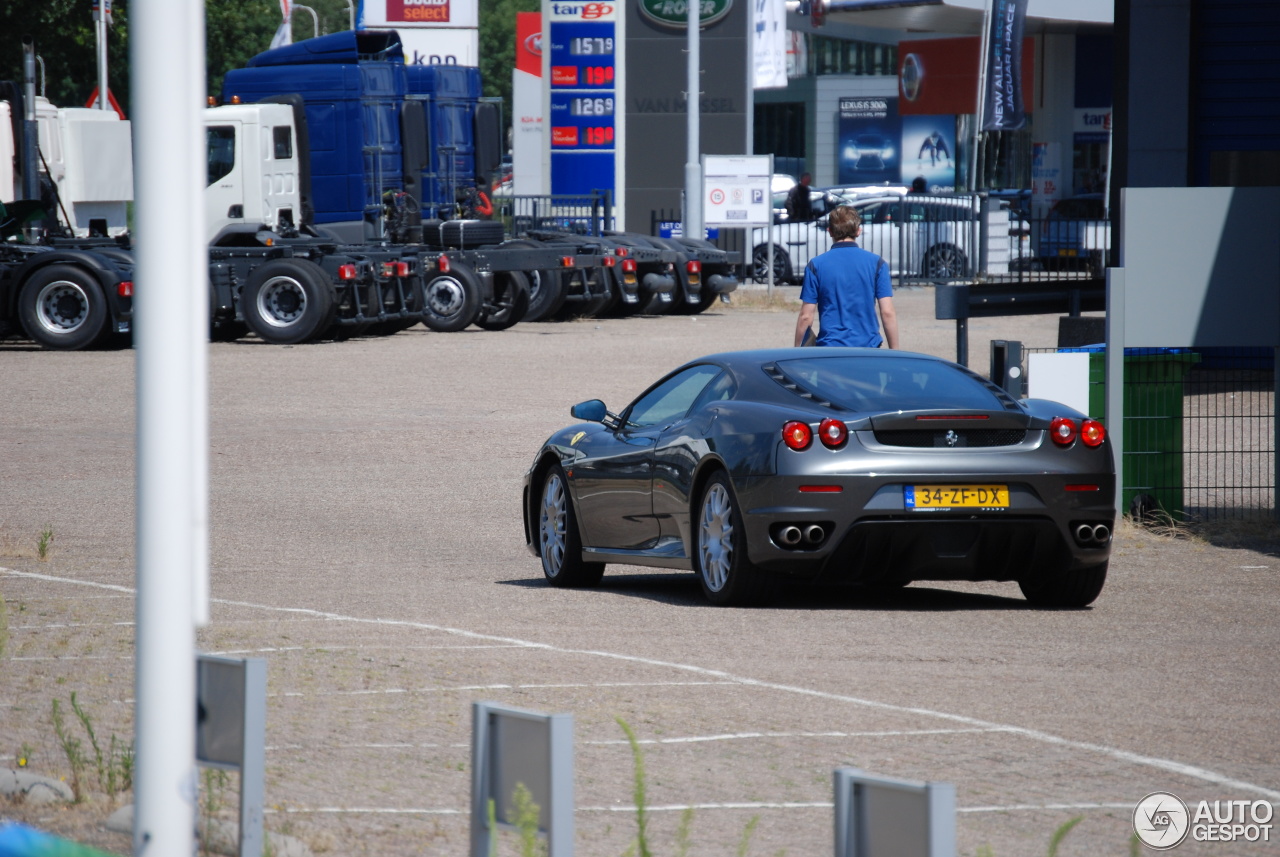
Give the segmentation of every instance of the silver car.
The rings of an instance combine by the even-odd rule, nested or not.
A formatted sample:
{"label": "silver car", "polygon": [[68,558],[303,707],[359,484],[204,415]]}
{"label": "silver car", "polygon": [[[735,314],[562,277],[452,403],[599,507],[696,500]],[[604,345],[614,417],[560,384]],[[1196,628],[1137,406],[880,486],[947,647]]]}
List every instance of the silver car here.
{"label": "silver car", "polygon": [[[899,196],[882,195],[861,198],[847,203],[859,211],[863,224],[859,245],[885,259],[893,275],[944,280],[963,278],[972,274],[972,244],[977,215],[974,198],[915,195]],[[767,256],[770,240],[774,247],[774,280],[780,282],[799,283],[809,260],[829,249],[832,243],[824,217],[810,223],[779,223],[769,228],[759,227],[752,231],[752,260],[755,279],[760,280],[768,269]]]}

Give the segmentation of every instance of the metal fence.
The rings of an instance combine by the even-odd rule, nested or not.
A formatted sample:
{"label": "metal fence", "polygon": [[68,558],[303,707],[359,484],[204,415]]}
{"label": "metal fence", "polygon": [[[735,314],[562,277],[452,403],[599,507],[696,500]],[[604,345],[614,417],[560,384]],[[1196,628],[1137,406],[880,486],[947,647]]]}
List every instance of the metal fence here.
{"label": "metal fence", "polygon": [[[1087,208],[1065,205],[1037,218],[1010,205],[1009,201],[985,194],[836,196],[814,192],[815,220],[791,223],[778,211],[773,226],[732,231],[752,269],[752,277],[758,282],[766,278],[768,245],[774,243],[774,282],[799,283],[808,260],[831,247],[825,216],[838,204],[852,204],[862,216],[863,225],[859,245],[885,259],[898,284],[977,282],[1020,284],[1056,283],[1101,278],[1111,244],[1109,220]],[[655,212],[654,222],[665,219]]]}
{"label": "metal fence", "polygon": [[[1122,488],[1118,501],[1121,512],[1146,516],[1160,511],[1177,521],[1272,519],[1276,514],[1276,465],[1275,354],[1272,348],[1211,349],[1137,349],[1126,353],[1124,451],[1120,468]],[[1105,348],[1090,354],[1090,416],[1105,421]]]}
{"label": "metal fence", "polygon": [[611,194],[608,190],[585,195],[527,195],[499,197],[493,200],[494,218],[502,220],[507,234],[520,237],[533,230],[549,230],[596,236],[614,228],[614,214]]}

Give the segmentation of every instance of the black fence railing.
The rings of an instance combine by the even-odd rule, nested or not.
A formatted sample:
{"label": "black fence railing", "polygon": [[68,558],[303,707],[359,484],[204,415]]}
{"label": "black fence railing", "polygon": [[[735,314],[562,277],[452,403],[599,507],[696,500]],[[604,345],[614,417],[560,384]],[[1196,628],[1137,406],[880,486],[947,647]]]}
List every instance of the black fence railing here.
{"label": "black fence railing", "polygon": [[[892,195],[849,197],[842,201],[855,207],[864,220],[859,245],[885,259],[898,284],[992,282],[1013,284],[1057,282],[1101,278],[1111,245],[1109,220],[1068,209],[1066,215],[1054,211],[1038,218],[1008,206],[1008,202],[981,194],[929,195]],[[825,214],[841,200],[825,197],[816,207],[816,220],[790,223],[780,211],[773,226],[735,232],[740,238],[754,281],[766,280],[768,246],[773,243],[774,282],[798,284],[809,259],[829,249],[832,243],[826,229]]]}
{"label": "black fence railing", "polygon": [[[1177,521],[1271,519],[1276,515],[1275,356],[1272,348],[1209,349],[1138,349],[1126,354],[1124,403],[1123,460],[1119,467],[1122,489],[1118,501],[1121,512],[1144,515],[1160,512]],[[1105,348],[1090,353],[1089,380],[1089,416],[1105,421]],[[1027,349],[1046,353],[1054,349]]]}
{"label": "black fence railing", "polygon": [[502,221],[508,234],[519,237],[535,230],[549,230],[596,236],[607,230],[613,229],[614,215],[611,192],[602,191],[586,195],[504,196],[493,200],[494,218]]}

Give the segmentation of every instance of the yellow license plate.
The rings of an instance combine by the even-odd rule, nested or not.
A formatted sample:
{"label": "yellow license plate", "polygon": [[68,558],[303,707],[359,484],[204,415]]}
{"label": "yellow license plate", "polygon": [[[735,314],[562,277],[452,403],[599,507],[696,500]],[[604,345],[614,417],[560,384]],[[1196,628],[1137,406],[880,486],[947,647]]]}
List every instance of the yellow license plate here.
{"label": "yellow license plate", "polygon": [[904,504],[908,510],[940,510],[960,508],[1007,509],[1009,504],[1009,494],[1007,485],[907,485],[904,489]]}
{"label": "yellow license plate", "polygon": [[1059,249],[1058,254],[1061,257],[1074,257],[1078,255],[1078,249]]}

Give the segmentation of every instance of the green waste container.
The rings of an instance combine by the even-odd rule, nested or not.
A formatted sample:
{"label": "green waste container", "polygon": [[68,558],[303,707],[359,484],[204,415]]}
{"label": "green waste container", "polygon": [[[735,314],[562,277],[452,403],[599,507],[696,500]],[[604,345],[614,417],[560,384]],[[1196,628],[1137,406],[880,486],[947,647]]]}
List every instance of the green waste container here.
{"label": "green waste container", "polygon": [[[1125,348],[1124,443],[1119,511],[1147,513],[1157,507],[1175,518],[1181,518],[1184,511],[1183,456],[1183,382],[1186,372],[1200,361],[1200,355],[1187,349],[1171,348]],[[1060,351],[1089,352],[1089,416],[1106,424],[1105,345],[1060,349]]]}

